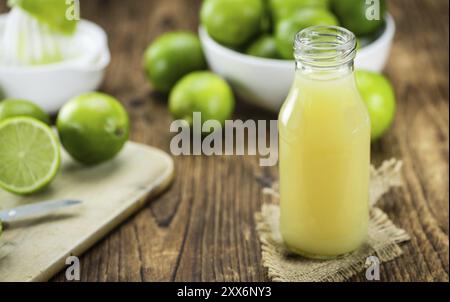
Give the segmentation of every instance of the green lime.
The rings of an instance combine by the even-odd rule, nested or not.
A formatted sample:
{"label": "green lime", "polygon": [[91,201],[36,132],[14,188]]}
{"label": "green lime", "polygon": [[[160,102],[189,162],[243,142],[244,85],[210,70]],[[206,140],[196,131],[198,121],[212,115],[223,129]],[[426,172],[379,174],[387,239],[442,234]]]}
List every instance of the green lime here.
{"label": "green lime", "polygon": [[312,8],[327,9],[329,4],[329,0],[269,0],[274,20],[280,21],[289,17],[301,10],[307,8]]}
{"label": "green lime", "polygon": [[94,92],[81,95],[69,101],[60,111],[57,118],[57,127],[61,142],[68,153],[76,160],[85,165],[95,165],[111,159],[119,153],[128,139],[129,135],[129,119],[127,113],[124,108],[118,100],[108,95],[102,93]]}
{"label": "green lime", "polygon": [[48,115],[38,106],[30,101],[17,99],[8,99],[0,102],[0,122],[8,118],[17,117],[29,117],[37,119],[49,125],[50,123],[50,119]]}
{"label": "green lime", "polygon": [[60,164],[60,145],[51,128],[47,125],[35,119],[26,117],[6,119],[0,123],[0,163],[0,187],[15,194],[26,195],[36,192],[47,186],[55,177],[58,171]]}
{"label": "green lime", "polygon": [[152,83],[155,89],[160,92],[167,93],[171,90],[177,81],[185,75],[193,71],[206,69],[206,63],[200,42],[197,36],[188,32],[173,32],[164,34],[158,38],[150,45],[146,51],[144,59],[144,64],[147,76]]}
{"label": "green lime", "polygon": [[52,29],[66,35],[70,35],[75,32],[77,24],[77,20],[72,20],[66,16],[74,9],[70,6],[75,4],[70,0],[68,5],[66,0],[8,0],[8,4],[11,6],[18,6],[36,18],[40,22],[48,25]]}
{"label": "green lime", "polygon": [[[384,23],[384,16],[387,10],[386,0],[375,1],[357,0],[333,0],[331,4],[333,12],[334,12],[343,26],[359,36],[364,35],[369,35],[377,31]],[[380,6],[376,6],[378,2]]]}
{"label": "green lime", "polygon": [[377,73],[359,70],[356,73],[356,78],[359,90],[367,106],[371,120],[372,132],[372,140],[377,140],[388,130],[394,121],[396,109],[396,100],[394,90],[390,82],[382,75]]}
{"label": "green lime", "polygon": [[231,118],[234,109],[235,101],[232,91],[228,84],[220,77],[210,72],[194,72],[184,77],[174,88],[169,97],[169,110],[175,119],[183,119],[191,123],[194,111],[202,113],[202,121],[211,120],[216,120],[223,124],[227,119]]}
{"label": "green lime", "polygon": [[299,11],[290,17],[281,21],[277,25],[275,34],[278,50],[282,58],[291,60],[294,59],[293,50],[293,46],[295,37],[298,32],[310,26],[323,25],[328,25],[333,26],[338,25],[338,21],[334,15],[327,10],[315,8],[308,8]]}
{"label": "green lime", "polygon": [[362,43],[361,39],[357,38],[356,39],[356,50],[358,51],[362,49]]}
{"label": "green lime", "polygon": [[273,36],[265,35],[263,36],[262,36],[256,40],[247,48],[246,53],[253,56],[259,57],[276,59],[280,57],[278,53],[276,42],[275,38]]}
{"label": "green lime", "polygon": [[250,39],[260,33],[263,23],[264,11],[264,7],[261,0],[210,0],[203,2],[201,10],[201,20],[202,24],[206,29],[211,37],[223,45],[235,48],[240,47],[247,43]]}

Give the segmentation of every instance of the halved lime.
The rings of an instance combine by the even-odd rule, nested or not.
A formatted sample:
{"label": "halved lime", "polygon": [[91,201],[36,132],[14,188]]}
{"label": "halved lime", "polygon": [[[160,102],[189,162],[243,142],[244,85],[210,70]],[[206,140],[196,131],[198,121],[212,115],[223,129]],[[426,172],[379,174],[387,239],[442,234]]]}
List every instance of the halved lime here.
{"label": "halved lime", "polygon": [[53,30],[66,35],[72,35],[76,30],[77,20],[73,20],[68,17],[77,4],[73,1],[59,0],[8,0],[8,3],[11,7],[18,6],[33,16],[40,22],[48,25]]}
{"label": "halved lime", "polygon": [[37,119],[43,122],[48,125],[50,125],[50,118],[48,114],[44,112],[44,110],[37,105],[28,100],[16,99],[7,99],[0,102],[0,122],[9,118],[20,117],[29,117]]}
{"label": "halved lime", "polygon": [[35,119],[26,117],[20,117],[6,120],[0,123],[0,187],[10,192],[21,195],[27,195],[36,192],[45,187],[54,179],[58,171],[60,164],[60,145],[55,135],[50,127],[43,123]]}

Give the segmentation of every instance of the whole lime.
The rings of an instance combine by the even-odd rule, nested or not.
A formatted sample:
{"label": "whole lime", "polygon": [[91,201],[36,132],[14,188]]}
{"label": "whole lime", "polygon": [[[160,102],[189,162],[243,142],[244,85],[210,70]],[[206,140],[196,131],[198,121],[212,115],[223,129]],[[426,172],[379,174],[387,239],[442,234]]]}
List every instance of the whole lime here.
{"label": "whole lime", "polygon": [[275,35],[277,44],[277,48],[282,58],[291,60],[294,59],[293,50],[293,46],[295,37],[298,32],[310,26],[323,25],[328,25],[333,26],[338,25],[339,22],[333,14],[326,10],[317,8],[308,8],[299,11],[290,17],[279,22],[276,27]]}
{"label": "whole lime", "polygon": [[233,48],[237,48],[242,46],[261,31],[264,15],[264,7],[261,0],[209,0],[203,2],[201,10],[201,20],[202,24],[213,39],[222,44]]}
{"label": "whole lime", "polygon": [[153,42],[146,50],[144,58],[144,66],[148,78],[152,83],[156,91],[167,93],[171,90],[177,81],[185,75],[193,71],[206,69],[206,63],[200,42],[197,36],[192,33],[186,32],[171,32],[162,35]]}
{"label": "whole lime", "polygon": [[369,35],[377,31],[384,23],[384,16],[387,10],[387,5],[385,0],[376,1],[356,0],[333,0],[331,4],[332,9],[343,26],[359,36],[365,35]]}
{"label": "whole lime", "polygon": [[276,22],[289,17],[301,10],[307,8],[314,8],[327,9],[329,5],[329,0],[268,0],[273,14],[273,18]]}
{"label": "whole lime", "polygon": [[268,33],[272,32],[273,28],[273,24],[272,14],[271,12],[269,0],[261,0],[263,5],[263,13],[261,21],[261,32],[264,33]]}
{"label": "whole lime", "polygon": [[47,113],[46,113],[37,105],[30,101],[18,99],[7,99],[0,102],[0,122],[6,119],[16,117],[30,117],[39,120],[48,125],[50,124],[50,119]]}
{"label": "whole lime", "polygon": [[169,110],[175,119],[183,119],[192,124],[193,112],[200,112],[202,115],[202,122],[208,120],[216,120],[223,124],[227,119],[231,118],[234,109],[235,101],[232,91],[228,84],[220,77],[210,72],[194,72],[184,77],[174,88],[169,97]]}
{"label": "whole lime", "polygon": [[394,91],[391,84],[383,75],[368,71],[358,70],[356,73],[356,79],[359,90],[368,109],[371,120],[372,134],[372,140],[377,140],[388,130],[394,121],[396,109],[396,100]]}
{"label": "whole lime", "polygon": [[117,155],[123,147],[129,136],[129,119],[127,113],[124,108],[118,100],[111,96],[101,93],[94,92],[81,95],[71,100],[61,109],[57,118],[57,125],[58,131],[62,144],[68,153],[76,160],[86,165],[93,165],[101,163],[111,159]]}
{"label": "whole lime", "polygon": [[269,35],[266,35],[262,36],[256,40],[247,48],[246,53],[252,56],[276,59],[280,57],[277,50],[276,41],[274,37]]}

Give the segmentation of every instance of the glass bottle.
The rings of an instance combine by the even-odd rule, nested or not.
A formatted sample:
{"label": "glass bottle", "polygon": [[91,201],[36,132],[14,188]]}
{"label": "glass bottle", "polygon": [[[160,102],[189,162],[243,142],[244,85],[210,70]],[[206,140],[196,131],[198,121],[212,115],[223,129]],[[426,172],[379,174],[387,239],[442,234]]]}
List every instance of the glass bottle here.
{"label": "glass bottle", "polygon": [[356,39],[353,33],[343,28],[331,26],[316,26],[305,29],[296,35],[295,42],[296,74],[292,88],[279,116],[280,147],[280,201],[281,215],[280,228],[286,246],[293,252],[309,258],[325,259],[334,258],[356,250],[366,239],[368,231],[369,210],[370,136],[370,122],[369,115],[357,88],[354,73],[354,60],[356,52]]}

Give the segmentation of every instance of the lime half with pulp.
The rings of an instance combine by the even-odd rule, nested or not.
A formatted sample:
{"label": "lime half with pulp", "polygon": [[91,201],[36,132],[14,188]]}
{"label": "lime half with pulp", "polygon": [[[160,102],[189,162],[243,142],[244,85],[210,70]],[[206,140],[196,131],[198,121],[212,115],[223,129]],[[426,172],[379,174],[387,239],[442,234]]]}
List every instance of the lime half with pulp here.
{"label": "lime half with pulp", "polygon": [[26,117],[20,117],[6,120],[0,123],[0,187],[10,192],[21,195],[26,195],[34,193],[47,186],[55,177],[58,171],[60,164],[60,145],[55,135],[50,127],[38,120]]}

